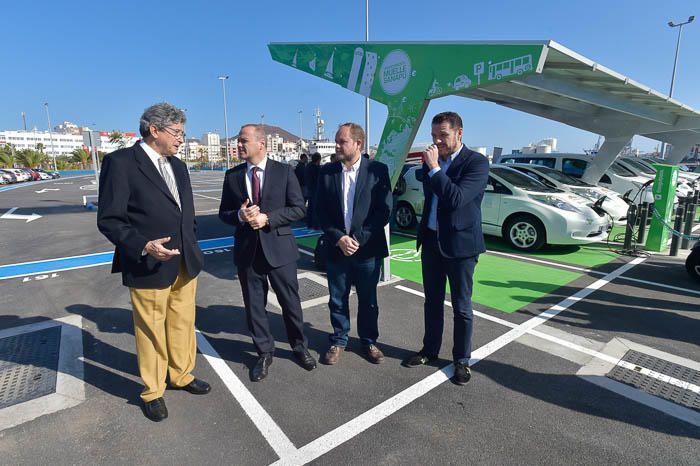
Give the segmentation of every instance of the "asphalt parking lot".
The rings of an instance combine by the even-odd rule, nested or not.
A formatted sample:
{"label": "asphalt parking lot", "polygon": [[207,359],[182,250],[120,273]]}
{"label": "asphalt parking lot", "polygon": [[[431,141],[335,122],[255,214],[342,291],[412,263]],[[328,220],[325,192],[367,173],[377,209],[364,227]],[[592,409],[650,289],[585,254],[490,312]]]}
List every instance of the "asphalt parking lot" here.
{"label": "asphalt parking lot", "polygon": [[[406,369],[399,362],[419,348],[422,337],[422,287],[414,240],[404,233],[392,235],[392,280],[380,286],[380,345],[387,358],[381,366],[368,363],[359,353],[359,341],[354,339],[338,364],[306,372],[292,359],[280,313],[271,296],[269,309],[278,346],[268,379],[256,384],[248,376],[256,355],[247,331],[241,293],[232,262],[231,230],[217,218],[222,172],[192,173],[199,233],[206,256],[197,296],[198,359],[195,374],[213,384],[212,394],[200,397],[177,391],[165,392],[170,418],[156,425],[142,415],[129,295],[118,275],[109,274],[111,246],[95,229],[95,211],[84,209],[82,195],[95,192],[94,177],[67,178],[0,192],[0,214],[15,208],[14,215],[40,215],[32,220],[0,218],[0,463],[7,464],[178,464],[185,463],[244,464],[700,464],[700,287],[686,275],[681,258],[619,256],[604,246],[551,248],[536,254],[518,255],[491,237],[475,273],[475,325],[472,380],[465,388],[450,384],[451,319],[447,318],[441,360],[429,367]],[[315,243],[313,233],[299,226],[295,231],[303,253],[298,265],[309,347],[315,357],[325,352],[330,329],[324,273],[315,269],[309,252]],[[44,364],[33,351],[13,352],[21,335],[60,327],[60,349],[45,351]],[[19,403],[11,392],[22,392],[21,376],[11,379],[24,365],[42,373],[23,382],[31,392],[41,380],[55,380],[54,392]],[[37,339],[39,347],[54,338],[46,332]]]}

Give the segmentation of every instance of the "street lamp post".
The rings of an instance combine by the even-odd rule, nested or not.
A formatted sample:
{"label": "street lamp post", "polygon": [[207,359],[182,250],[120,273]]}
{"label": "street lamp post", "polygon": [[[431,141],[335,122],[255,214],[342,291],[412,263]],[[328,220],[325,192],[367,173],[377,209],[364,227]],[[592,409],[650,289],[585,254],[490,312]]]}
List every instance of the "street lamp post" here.
{"label": "street lamp post", "polygon": [[227,105],[226,94],[225,81],[229,79],[229,75],[223,75],[218,77],[218,78],[222,83],[223,94],[224,114],[225,133],[226,143],[226,162],[227,170],[230,169],[230,160],[229,156],[230,152],[229,147],[228,126],[227,117]]}
{"label": "street lamp post", "polygon": [[300,126],[300,132],[299,139],[302,140],[303,140],[303,123],[302,116],[303,112],[302,110],[298,110]]}
{"label": "street lamp post", "polygon": [[53,157],[53,170],[57,172],[56,157],[52,134],[52,128],[49,111],[49,107],[47,102],[44,103],[45,107],[47,116],[48,124],[48,128],[50,140],[52,157]]}
{"label": "street lamp post", "polygon": [[[669,94],[669,98],[672,98],[675,80],[680,45],[683,26],[690,23],[694,21],[695,17],[693,16],[689,16],[688,20],[684,22],[676,24],[672,20],[667,23],[669,27],[674,28],[678,27],[678,35],[673,68],[671,81]],[[665,159],[665,142],[662,142],[661,149],[661,157]]]}

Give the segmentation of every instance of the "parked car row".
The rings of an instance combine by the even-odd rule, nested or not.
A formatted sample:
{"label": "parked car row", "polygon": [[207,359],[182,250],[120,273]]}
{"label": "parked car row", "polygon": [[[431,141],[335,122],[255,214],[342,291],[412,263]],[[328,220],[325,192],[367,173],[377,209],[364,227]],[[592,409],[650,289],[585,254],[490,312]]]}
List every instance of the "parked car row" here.
{"label": "parked car row", "polygon": [[[512,166],[493,164],[490,168],[488,182],[482,203],[482,227],[484,234],[501,237],[514,248],[523,251],[534,251],[546,244],[582,244],[598,242],[605,239],[614,222],[623,217],[622,199],[606,190],[601,198],[611,197],[606,207],[611,211],[604,210],[605,200],[591,200],[595,195],[591,187],[581,185],[576,188],[587,190],[586,197],[562,188],[564,184],[557,185],[552,182],[545,184],[532,174],[526,174]],[[395,191],[396,205],[394,220],[400,228],[412,228],[422,215],[424,198],[421,185],[422,169],[420,165],[405,165]]]}
{"label": "parked car row", "polygon": [[47,180],[60,178],[60,174],[57,172],[52,172],[39,168],[32,169],[28,168],[4,168],[0,170],[0,184],[6,184],[30,181]]}
{"label": "parked car row", "polygon": [[[603,174],[597,184],[616,192],[621,195],[625,195],[636,203],[645,202],[653,203],[653,194],[649,177],[642,176],[621,164],[619,160],[615,160]],[[554,169],[575,178],[581,178],[592,159],[590,155],[559,153],[551,153],[547,154],[525,154],[509,155],[501,158],[500,163],[514,163],[540,165]]]}

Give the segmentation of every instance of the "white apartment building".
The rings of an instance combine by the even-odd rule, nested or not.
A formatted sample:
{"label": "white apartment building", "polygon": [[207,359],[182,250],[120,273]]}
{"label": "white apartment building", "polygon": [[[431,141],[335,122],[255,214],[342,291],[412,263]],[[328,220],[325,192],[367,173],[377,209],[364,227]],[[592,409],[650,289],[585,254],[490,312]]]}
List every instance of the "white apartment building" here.
{"label": "white apartment building", "polygon": [[199,141],[195,138],[189,138],[185,143],[180,145],[178,150],[177,157],[184,161],[194,161],[200,158],[200,156],[208,155],[208,150],[206,146],[201,145]]}
{"label": "white apartment building", "polygon": [[266,137],[266,145],[268,154],[271,153],[279,153],[283,151],[283,147],[284,141],[282,137],[277,133],[273,134],[268,134]]}
{"label": "white apartment building", "polygon": [[[84,146],[82,135],[61,133],[35,130],[30,131],[14,130],[7,130],[5,131],[0,131],[0,146],[7,144],[12,144],[16,150],[28,149],[37,150],[37,145],[42,144],[44,153],[50,156],[57,155],[55,156],[69,155],[76,149],[83,148]],[[100,146],[98,150],[109,153],[119,148],[118,144],[109,142],[111,132],[100,131]],[[122,132],[125,146],[133,145],[138,139],[136,133],[126,133]]]}
{"label": "white apartment building", "polygon": [[220,150],[220,138],[219,134],[211,132],[206,132],[202,137],[200,141],[200,145],[206,146],[207,150],[208,160],[211,162],[217,162],[222,160],[222,154]]}

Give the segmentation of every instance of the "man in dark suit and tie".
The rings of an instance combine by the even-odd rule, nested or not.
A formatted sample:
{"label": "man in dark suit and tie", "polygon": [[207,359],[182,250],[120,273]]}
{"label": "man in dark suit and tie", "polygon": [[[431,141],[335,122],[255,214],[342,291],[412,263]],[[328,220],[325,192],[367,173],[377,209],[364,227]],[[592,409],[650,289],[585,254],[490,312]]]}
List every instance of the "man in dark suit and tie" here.
{"label": "man in dark suit and tie", "polygon": [[388,170],[385,164],[362,157],[365,135],[362,127],[354,123],[347,123],[340,126],[335,138],[337,161],[322,167],[316,195],[318,220],[326,240],[327,254],[327,276],[330,294],[329,307],[333,333],[330,337],[330,347],[326,353],[323,362],[330,365],[336,364],[348,343],[348,334],[350,330],[349,295],[354,283],[358,298],[358,333],[362,343],[364,356],[371,362],[377,364],[382,363],[385,357],[376,344],[379,335],[378,318],[377,287],[382,261],[389,253],[384,228],[388,222],[392,203]]}
{"label": "man in dark suit and tie", "polygon": [[294,355],[302,367],[312,371],[316,366],[316,362],[307,349],[307,341],[303,329],[303,316],[298,291],[297,270],[298,248],[291,229],[292,222],[302,219],[305,214],[304,199],[292,166],[267,159],[265,134],[262,125],[249,124],[242,127],[239,134],[237,147],[239,156],[246,162],[227,171],[224,180],[219,215],[221,220],[235,227],[234,261],[237,268],[242,289],[248,325],[259,358],[251,373],[251,380],[259,381],[265,378],[273,359],[274,341],[270,328],[266,307],[269,280],[281,307],[288,340]]}
{"label": "man in dark suit and tie", "polygon": [[481,203],[488,178],[489,164],[486,157],[467,148],[462,143],[463,125],[460,116],[453,112],[444,112],[435,116],[432,121],[432,138],[434,143],[425,151],[423,168],[424,210],[418,232],[417,247],[421,249],[422,273],[425,292],[424,315],[425,331],[422,350],[403,362],[406,367],[417,367],[437,359],[441,346],[444,321],[445,280],[449,280],[451,298],[454,314],[454,338],[453,347],[454,375],[451,380],[458,385],[465,385],[471,379],[470,364],[473,315],[471,299],[474,269],[480,253],[484,252],[485,248],[481,225]]}
{"label": "man in dark suit and tie", "polygon": [[146,109],[140,119],[140,132],[143,138],[133,146],[116,151],[104,158],[100,177],[97,227],[115,246],[112,273],[121,272],[123,284],[129,288],[132,303],[139,371],[145,387],[141,395],[146,416],[153,421],[162,421],[168,414],[163,397],[168,375],[171,388],[183,389],[195,394],[206,394],[211,390],[209,385],[191,374],[196,361],[195,316],[195,298],[198,276],[203,264],[203,255],[197,243],[193,196],[186,165],[174,156],[184,139],[185,114],[169,103],[160,103]]}

